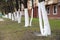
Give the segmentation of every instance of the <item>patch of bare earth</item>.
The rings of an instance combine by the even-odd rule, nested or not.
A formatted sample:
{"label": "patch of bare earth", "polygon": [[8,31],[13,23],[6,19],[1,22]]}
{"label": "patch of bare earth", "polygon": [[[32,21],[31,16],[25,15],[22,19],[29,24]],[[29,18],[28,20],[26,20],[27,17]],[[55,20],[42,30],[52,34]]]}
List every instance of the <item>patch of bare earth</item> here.
{"label": "patch of bare earth", "polygon": [[[52,35],[50,36],[44,37],[40,36],[40,37],[34,35],[34,32],[30,30],[26,30],[28,31],[20,31],[14,32],[8,32],[0,31],[0,40],[60,40],[60,31],[52,31]],[[22,36],[21,33],[21,32],[22,32]],[[19,34],[20,34],[20,35],[19,36]]]}
{"label": "patch of bare earth", "polygon": [[60,40],[60,32],[58,31],[53,31],[51,36],[44,37],[42,36],[39,37],[34,35],[34,31],[33,33],[30,29],[30,31],[26,31],[21,39],[22,40]]}

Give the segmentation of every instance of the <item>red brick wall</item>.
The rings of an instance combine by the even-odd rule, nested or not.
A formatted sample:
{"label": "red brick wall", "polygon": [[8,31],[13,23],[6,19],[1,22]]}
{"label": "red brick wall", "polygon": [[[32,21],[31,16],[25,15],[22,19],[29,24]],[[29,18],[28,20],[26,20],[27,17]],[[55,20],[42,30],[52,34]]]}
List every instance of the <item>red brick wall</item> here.
{"label": "red brick wall", "polygon": [[38,15],[38,7],[37,6],[33,8],[33,17],[37,17]]}
{"label": "red brick wall", "polygon": [[53,15],[53,6],[55,5],[49,5],[50,9],[50,15],[47,15],[51,18],[55,18],[58,19],[59,18],[60,20],[60,7],[57,5],[56,4],[57,8],[57,15]]}
{"label": "red brick wall", "polygon": [[[58,19],[59,18],[60,20],[60,6],[57,5],[57,15],[53,15],[53,9],[54,5],[49,5],[50,11],[50,15],[47,16],[50,18],[54,18]],[[38,7],[35,7],[33,8],[34,12],[33,10],[33,15],[34,17],[38,17]],[[29,15],[31,15],[31,10],[29,10]]]}

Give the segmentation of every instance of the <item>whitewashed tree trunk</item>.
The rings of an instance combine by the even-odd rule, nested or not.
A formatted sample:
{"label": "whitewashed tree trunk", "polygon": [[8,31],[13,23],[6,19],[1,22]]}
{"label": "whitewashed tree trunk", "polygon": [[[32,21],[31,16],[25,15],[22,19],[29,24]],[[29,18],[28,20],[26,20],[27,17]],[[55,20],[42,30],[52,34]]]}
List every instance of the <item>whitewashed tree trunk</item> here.
{"label": "whitewashed tree trunk", "polygon": [[8,17],[7,13],[6,15],[2,16],[4,18],[8,18]]}
{"label": "whitewashed tree trunk", "polygon": [[18,21],[18,12],[16,10],[15,15],[15,21]]}
{"label": "whitewashed tree trunk", "polygon": [[42,15],[41,17],[42,13],[41,15],[40,3],[38,5],[38,10],[39,22],[40,29],[42,36],[43,34],[43,30],[42,19]]}
{"label": "whitewashed tree trunk", "polygon": [[45,8],[45,3],[43,2],[41,2],[40,5],[42,13],[44,24],[44,35],[51,35],[51,31],[48,19],[47,12]]}
{"label": "whitewashed tree trunk", "polygon": [[[45,36],[50,35],[51,35],[51,31],[48,19],[47,14],[45,7],[45,3],[43,2],[42,2],[38,4],[38,8],[39,12],[38,10],[39,20],[40,28],[41,34]],[[43,27],[42,23],[42,19],[43,19],[44,25]]]}
{"label": "whitewashed tree trunk", "polygon": [[22,14],[21,10],[20,12],[19,23],[21,23]]}
{"label": "whitewashed tree trunk", "polygon": [[24,9],[25,19],[25,27],[28,27],[29,25],[29,21],[28,10],[26,9]]}
{"label": "whitewashed tree trunk", "polygon": [[17,21],[16,16],[16,12],[14,12],[14,20]]}
{"label": "whitewashed tree trunk", "polygon": [[18,11],[18,23],[20,23],[20,11]]}
{"label": "whitewashed tree trunk", "polygon": [[31,17],[29,26],[33,25],[32,24],[33,16],[33,10],[32,8]]}
{"label": "whitewashed tree trunk", "polygon": [[11,17],[11,13],[8,13],[9,17],[9,19],[13,18]]}
{"label": "whitewashed tree trunk", "polygon": [[12,21],[14,21],[14,15],[12,13]]}

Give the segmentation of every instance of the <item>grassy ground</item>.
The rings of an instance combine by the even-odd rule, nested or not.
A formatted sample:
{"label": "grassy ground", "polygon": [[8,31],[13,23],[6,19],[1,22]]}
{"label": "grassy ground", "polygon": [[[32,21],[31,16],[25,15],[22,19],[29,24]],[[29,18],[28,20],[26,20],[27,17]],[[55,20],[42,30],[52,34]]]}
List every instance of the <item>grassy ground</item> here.
{"label": "grassy ground", "polygon": [[0,40],[59,40],[60,38],[60,20],[50,20],[52,19],[49,20],[52,32],[52,35],[47,37],[38,37],[33,34],[35,32],[39,32],[40,28],[39,30],[39,26],[38,19],[34,18],[32,24],[32,26],[30,27],[25,28],[24,25],[24,19],[22,17],[22,21],[19,25],[17,22],[9,20],[10,19],[3,19],[6,21],[0,22]]}

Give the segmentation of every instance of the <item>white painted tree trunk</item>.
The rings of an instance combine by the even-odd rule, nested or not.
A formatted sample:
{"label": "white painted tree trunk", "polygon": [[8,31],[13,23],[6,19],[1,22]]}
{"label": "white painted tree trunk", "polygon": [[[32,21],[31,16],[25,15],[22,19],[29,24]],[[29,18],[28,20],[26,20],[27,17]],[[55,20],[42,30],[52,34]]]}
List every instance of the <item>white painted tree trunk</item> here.
{"label": "white painted tree trunk", "polygon": [[19,21],[20,19],[19,23],[21,23],[22,13],[20,10],[20,17]]}
{"label": "white painted tree trunk", "polygon": [[[39,12],[38,10],[39,20],[40,28],[41,34],[46,36],[47,35],[51,35],[51,31],[48,19],[47,14],[45,7],[45,3],[43,2],[42,2],[38,4],[38,8]],[[42,26],[42,25],[42,20],[43,18],[44,26]]]}
{"label": "white painted tree trunk", "polygon": [[25,19],[25,27],[28,27],[29,25],[29,21],[28,10],[26,9],[24,9]]}
{"label": "white painted tree trunk", "polygon": [[30,27],[32,25],[33,15],[33,10],[32,8],[31,17],[29,25]]}
{"label": "white painted tree trunk", "polygon": [[13,18],[11,17],[11,13],[8,13],[9,19]]}
{"label": "white painted tree trunk", "polygon": [[12,21],[14,21],[14,15],[12,13]]}
{"label": "white painted tree trunk", "polygon": [[15,12],[17,13],[16,20],[18,21],[19,16],[19,12],[17,11]]}
{"label": "white painted tree trunk", "polygon": [[2,16],[4,18],[8,18],[8,17],[7,13],[6,15]]}
{"label": "white painted tree trunk", "polygon": [[44,35],[51,35],[51,31],[48,19],[47,12],[45,8],[45,3],[43,2],[42,1],[40,5],[42,12],[43,19],[44,23]]}
{"label": "white painted tree trunk", "polygon": [[17,18],[16,12],[14,12],[14,20],[17,21],[16,16]]}
{"label": "white painted tree trunk", "polygon": [[20,21],[20,11],[18,11],[18,23],[22,23]]}
{"label": "white painted tree trunk", "polygon": [[43,30],[42,19],[42,15],[41,17],[42,13],[41,15],[40,3],[38,5],[38,10],[39,22],[40,29],[42,36],[43,34]]}
{"label": "white painted tree trunk", "polygon": [[7,13],[6,15],[5,15],[7,19],[8,17]]}

